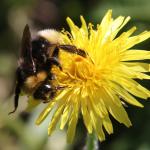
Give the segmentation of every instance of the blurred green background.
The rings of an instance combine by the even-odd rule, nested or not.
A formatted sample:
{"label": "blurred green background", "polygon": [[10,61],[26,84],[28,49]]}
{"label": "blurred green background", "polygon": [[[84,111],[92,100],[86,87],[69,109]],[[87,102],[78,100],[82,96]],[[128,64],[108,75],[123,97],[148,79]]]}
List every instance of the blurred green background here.
{"label": "blurred green background", "polygon": [[[78,124],[75,140],[73,144],[66,144],[66,132],[58,130],[50,137],[47,137],[47,128],[50,116],[47,119],[42,125],[38,127],[34,123],[36,118],[45,105],[42,104],[29,113],[24,112],[27,104],[26,97],[22,97],[20,101],[19,107],[16,113],[10,116],[7,115],[13,108],[13,101],[14,79],[14,75],[18,57],[22,32],[25,24],[29,24],[33,32],[35,32],[40,29],[53,28],[60,30],[64,28],[68,29],[65,19],[69,16],[80,26],[79,15],[82,14],[88,22],[90,21],[95,24],[100,22],[102,18],[108,9],[113,9],[113,16],[115,17],[119,15],[130,16],[133,18],[124,29],[125,30],[130,28],[131,26],[136,25],[138,29],[137,33],[138,33],[144,30],[150,30],[150,0],[23,0],[1,0],[0,3],[0,150],[79,150],[84,149],[84,147],[86,132],[81,120]],[[128,112],[134,126],[128,129],[112,119],[114,124],[114,134],[107,137],[106,141],[100,144],[101,150],[150,150],[150,102],[140,100],[145,105],[144,109],[137,108],[129,105],[126,109]],[[150,50],[150,40],[135,47]],[[148,81],[145,80],[141,83],[150,89]]]}

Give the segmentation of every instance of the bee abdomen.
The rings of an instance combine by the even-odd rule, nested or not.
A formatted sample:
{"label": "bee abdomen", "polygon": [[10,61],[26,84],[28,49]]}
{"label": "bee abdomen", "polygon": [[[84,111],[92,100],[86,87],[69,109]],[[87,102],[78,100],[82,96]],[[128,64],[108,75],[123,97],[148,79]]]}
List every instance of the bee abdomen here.
{"label": "bee abdomen", "polygon": [[27,77],[26,81],[25,82],[25,88],[29,89],[30,90],[34,89],[42,82],[46,79],[48,75],[47,74],[45,71],[42,71],[40,72],[35,75],[34,75]]}

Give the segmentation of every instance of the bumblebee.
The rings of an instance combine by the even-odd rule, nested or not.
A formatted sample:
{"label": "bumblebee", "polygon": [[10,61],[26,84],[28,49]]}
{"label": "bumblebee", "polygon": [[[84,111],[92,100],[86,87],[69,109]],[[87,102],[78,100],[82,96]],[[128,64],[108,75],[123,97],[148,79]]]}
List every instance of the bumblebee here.
{"label": "bumblebee", "polygon": [[82,57],[86,57],[87,55],[85,51],[81,49],[79,49],[72,45],[65,45],[60,43],[62,43],[62,39],[60,33],[55,30],[51,29],[39,31],[35,37],[36,38],[31,38],[31,34],[30,29],[28,25],[26,25],[24,29],[22,39],[21,46],[20,57],[18,61],[18,67],[16,70],[16,83],[14,101],[14,110],[9,113],[10,114],[15,112],[18,106],[19,96],[21,92],[22,91],[23,91],[28,95],[32,95],[34,99],[39,100],[43,101],[42,102],[46,103],[53,99],[55,96],[58,90],[63,90],[61,89],[65,88],[59,85],[55,85],[54,82],[56,79],[55,75],[52,72],[52,68],[54,65],[58,67],[61,71],[63,69],[59,60],[59,54],[60,50],[63,50],[67,52],[82,56]]}

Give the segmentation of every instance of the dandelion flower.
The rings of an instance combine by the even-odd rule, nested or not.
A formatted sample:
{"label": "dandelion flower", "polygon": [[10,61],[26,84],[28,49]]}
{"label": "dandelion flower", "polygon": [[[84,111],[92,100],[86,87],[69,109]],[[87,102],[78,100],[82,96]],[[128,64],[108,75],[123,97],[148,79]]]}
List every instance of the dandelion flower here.
{"label": "dandelion flower", "polygon": [[134,27],[116,37],[118,33],[127,23],[130,19],[130,17],[125,18],[122,15],[115,19],[112,18],[112,12],[110,9],[103,18],[101,23],[95,28],[91,23],[87,25],[83,17],[80,17],[82,25],[81,27],[76,26],[70,18],[67,19],[71,32],[62,31],[61,35],[63,40],[63,44],[68,44],[73,45],[83,50],[87,53],[87,57],[85,58],[81,56],[61,51],[60,54],[60,60],[62,65],[63,71],[60,71],[57,67],[52,70],[56,74],[58,83],[67,87],[59,92],[55,99],[50,102],[37,119],[36,124],[40,124],[54,108],[54,112],[48,128],[48,134],[51,135],[55,128],[58,122],[60,122],[60,129],[64,129],[67,124],[68,128],[67,133],[67,138],[70,143],[73,140],[79,116],[80,113],[89,134],[95,133],[100,141],[106,140],[105,139],[104,129],[109,134],[113,133],[113,126],[110,119],[110,115],[114,117],[118,122],[123,124],[128,127],[131,127],[131,122],[124,108],[122,101],[140,107],[144,106],[136,100],[134,96],[144,99],[150,98],[150,92],[133,79],[150,79],[146,72],[149,72],[149,65],[145,62],[141,62],[141,60],[150,59],[150,52],[145,50],[132,49],[133,46],[149,38],[150,36],[150,32],[146,31],[136,36],[131,36],[137,28]]}

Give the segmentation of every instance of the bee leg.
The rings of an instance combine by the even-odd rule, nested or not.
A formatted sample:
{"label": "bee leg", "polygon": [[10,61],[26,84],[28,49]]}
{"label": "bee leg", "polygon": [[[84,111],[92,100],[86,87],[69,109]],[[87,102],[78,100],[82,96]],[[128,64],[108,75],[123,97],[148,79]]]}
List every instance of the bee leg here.
{"label": "bee leg", "polygon": [[52,56],[53,57],[54,57],[58,58],[59,56],[59,50],[58,46],[56,46],[53,51]]}
{"label": "bee leg", "polygon": [[59,52],[60,50],[58,45],[55,46],[57,47],[55,47],[51,56],[52,59],[55,59],[51,61],[53,62],[52,63],[60,68],[60,70],[62,70],[61,63],[60,65],[59,58]]}
{"label": "bee leg", "polygon": [[62,90],[66,88],[68,86],[58,86],[57,85],[56,90]]}
{"label": "bee leg", "polygon": [[56,94],[55,88],[50,91],[49,92],[50,95],[49,96],[47,99],[42,102],[44,103],[49,103],[53,98],[54,100],[54,98]]}
{"label": "bee leg", "polygon": [[44,100],[43,103],[45,104],[50,102],[50,100]]}
{"label": "bee leg", "polygon": [[16,76],[17,82],[15,90],[14,104],[14,110],[8,113],[10,114],[14,113],[16,110],[18,106],[19,96],[19,95],[21,91],[22,81],[20,75],[20,68],[18,68],[16,72]]}
{"label": "bee leg", "polygon": [[79,55],[83,57],[87,57],[87,54],[84,50],[76,48],[75,46],[71,45],[59,45],[59,48],[67,52],[72,53]]}
{"label": "bee leg", "polygon": [[53,57],[49,57],[51,58],[47,59],[46,65],[44,66],[46,66],[46,70],[49,71],[52,66],[54,65],[58,66],[61,71],[62,69],[61,64],[60,63],[58,59],[59,58]]}
{"label": "bee leg", "polygon": [[56,78],[55,73],[54,75],[51,71],[50,73],[49,71],[47,79],[51,80],[55,80]]}
{"label": "bee leg", "polygon": [[21,91],[21,86],[18,82],[16,86],[15,92],[14,105],[14,110],[10,112],[9,111],[9,115],[15,112],[18,106],[19,96],[19,95]]}

